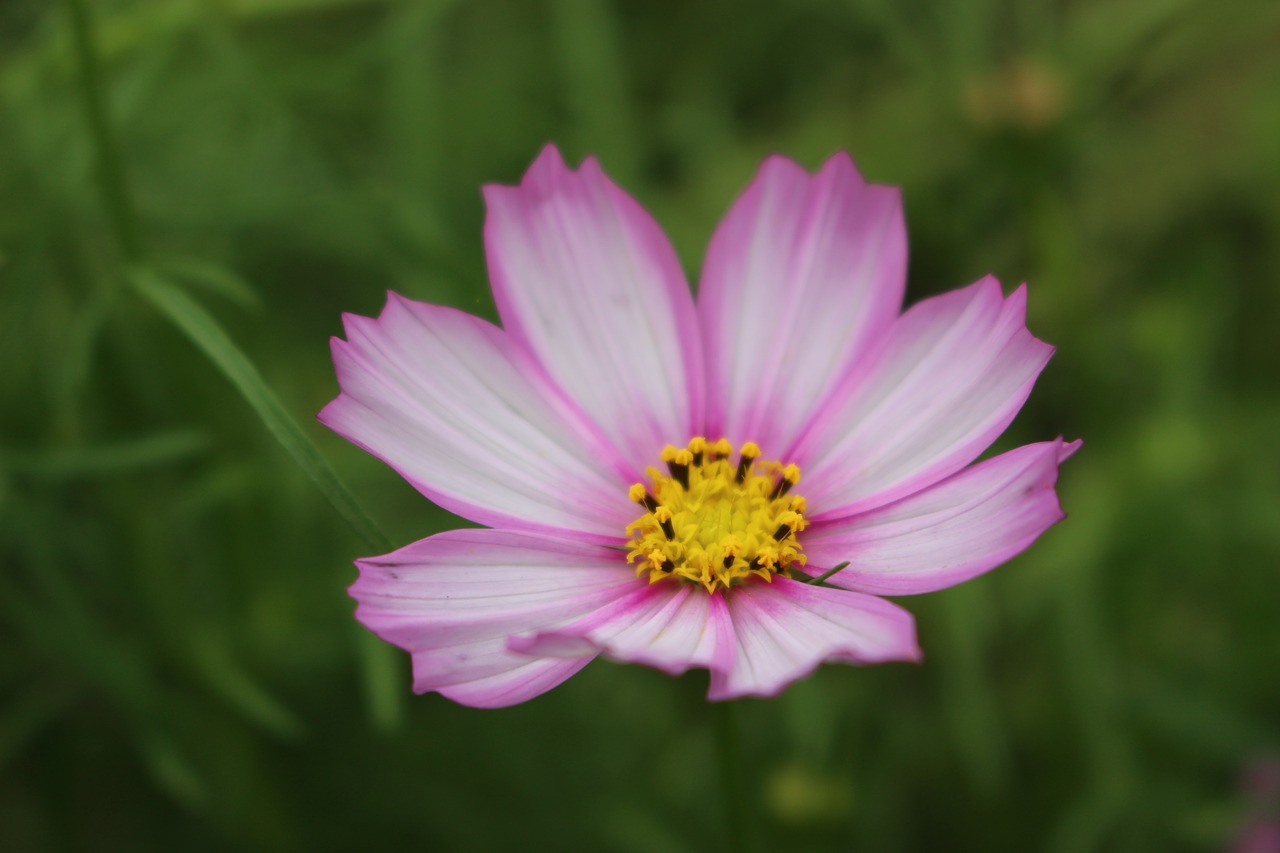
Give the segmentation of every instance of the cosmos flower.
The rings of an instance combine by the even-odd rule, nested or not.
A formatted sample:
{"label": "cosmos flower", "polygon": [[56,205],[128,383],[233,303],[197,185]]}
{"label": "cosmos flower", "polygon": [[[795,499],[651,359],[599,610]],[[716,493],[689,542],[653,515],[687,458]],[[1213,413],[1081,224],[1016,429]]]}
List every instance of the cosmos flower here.
{"label": "cosmos flower", "polygon": [[[868,663],[919,659],[914,620],[905,609],[878,596],[928,592],[957,584],[1012,558],[1063,516],[1054,488],[1059,464],[1079,446],[1059,440],[1027,445],[972,465],[1013,419],[1053,351],[1025,328],[1025,288],[1006,296],[992,277],[902,310],[907,241],[898,190],[866,183],[845,154],[833,156],[815,176],[782,157],[771,157],[716,230],[705,259],[696,303],[669,241],[650,216],[589,158],[575,172],[548,146],[517,186],[486,186],[485,248],[501,327],[454,309],[391,295],[379,318],[345,316],[346,339],[331,344],[342,393],[319,414],[323,423],[388,463],[431,501],[486,528],[452,530],[358,563],[357,618],[377,635],[411,653],[415,691],[435,691],[466,705],[493,707],[520,703],[556,686],[600,655],[677,674],[696,667],[710,670],[710,700],[774,695],[824,662]],[[847,562],[821,584],[808,582]]]}

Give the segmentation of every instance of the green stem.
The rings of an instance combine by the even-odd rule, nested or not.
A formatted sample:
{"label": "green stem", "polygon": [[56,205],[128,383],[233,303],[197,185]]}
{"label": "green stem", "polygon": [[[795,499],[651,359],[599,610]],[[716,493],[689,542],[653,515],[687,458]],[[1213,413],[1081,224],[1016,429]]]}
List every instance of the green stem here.
{"label": "green stem", "polygon": [[83,105],[95,150],[98,179],[103,202],[116,239],[124,255],[131,261],[140,260],[144,254],[137,215],[131,199],[118,146],[107,116],[102,70],[96,48],[92,23],[85,0],[64,0],[71,19],[75,49],[80,73]]}
{"label": "green stem", "polygon": [[711,722],[719,762],[720,784],[724,805],[724,818],[726,822],[726,838],[729,850],[744,851],[751,849],[746,819],[749,809],[744,796],[744,773],[735,703],[731,701],[711,703]]}
{"label": "green stem", "polygon": [[825,581],[851,564],[846,561],[837,565],[819,576],[805,580],[802,582],[814,585],[823,585]]}

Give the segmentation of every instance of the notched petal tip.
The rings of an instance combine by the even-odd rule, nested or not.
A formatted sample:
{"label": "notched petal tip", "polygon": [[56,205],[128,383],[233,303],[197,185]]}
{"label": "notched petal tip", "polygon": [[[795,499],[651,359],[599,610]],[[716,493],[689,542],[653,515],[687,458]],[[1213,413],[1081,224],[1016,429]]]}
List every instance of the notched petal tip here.
{"label": "notched petal tip", "polygon": [[808,171],[796,161],[780,152],[772,152],[764,157],[756,173],[757,180],[762,174],[776,172],[784,172],[790,174],[801,175],[808,179]]}
{"label": "notched petal tip", "polygon": [[353,341],[353,336],[375,334],[380,331],[384,331],[388,320],[400,312],[411,312],[415,301],[391,289],[384,291],[384,300],[382,306],[374,317],[352,312],[343,312],[340,316],[346,341]]}
{"label": "notched petal tip", "polygon": [[316,415],[317,422],[333,430],[335,425],[340,420],[339,409],[345,405],[343,393],[339,393],[336,397],[327,403]]}
{"label": "notched petal tip", "polygon": [[1058,451],[1058,463],[1061,464],[1074,455],[1083,446],[1083,439],[1079,438],[1068,442],[1064,440],[1063,436],[1058,436],[1057,441],[1060,443]]}
{"label": "notched petal tip", "polygon": [[355,333],[362,323],[367,322],[373,322],[369,317],[351,312],[343,312],[340,317],[343,330],[343,335],[346,341],[350,341]]}
{"label": "notched petal tip", "polygon": [[385,292],[385,298],[383,307],[378,316],[379,322],[388,316],[388,312],[393,311],[397,311],[412,312],[415,301],[393,290],[389,289]]}
{"label": "notched petal tip", "polygon": [[827,186],[845,193],[860,193],[872,188],[897,191],[897,187],[879,186],[868,183],[847,151],[838,151],[830,156],[816,172],[813,179],[817,186]]}
{"label": "notched petal tip", "polygon": [[1026,282],[1022,282],[1009,294],[1004,299],[1004,314],[1008,317],[1010,322],[1021,326],[1025,333],[1035,345],[1042,348],[1046,363],[1056,351],[1056,347],[1041,339],[1031,332],[1027,325],[1028,289]]}
{"label": "notched petal tip", "polygon": [[526,182],[531,177],[547,171],[569,171],[561,151],[554,142],[547,142],[524,175]]}
{"label": "notched petal tip", "polygon": [[998,299],[1003,303],[1006,299],[1002,284],[999,278],[993,274],[987,273],[962,290],[975,290],[979,298],[993,300]]}
{"label": "notched petal tip", "polygon": [[482,195],[491,216],[493,207],[505,201],[532,200],[541,200],[555,193],[563,180],[575,176],[576,171],[568,166],[558,147],[549,141],[543,148],[516,184],[493,182],[483,184],[481,188]]}

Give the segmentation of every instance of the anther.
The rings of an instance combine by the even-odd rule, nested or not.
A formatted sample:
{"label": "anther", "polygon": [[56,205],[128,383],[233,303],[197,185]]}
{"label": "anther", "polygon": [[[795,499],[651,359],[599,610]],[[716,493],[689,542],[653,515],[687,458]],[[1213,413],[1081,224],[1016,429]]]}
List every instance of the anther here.
{"label": "anther", "polygon": [[632,501],[642,504],[651,512],[655,511],[658,506],[657,500],[650,494],[647,491],[643,484],[637,483],[631,486],[629,490],[629,496]]}
{"label": "anther", "polygon": [[782,477],[775,486],[770,496],[770,500],[774,500],[780,497],[785,496],[792,487],[800,481],[800,468],[794,464],[788,464],[783,470]]}
{"label": "anther", "polygon": [[678,449],[668,444],[661,453],[661,459],[666,463],[671,476],[675,480],[687,491],[689,487],[688,468],[693,460],[693,453],[688,449]]}
{"label": "anther", "polygon": [[669,508],[663,506],[659,506],[652,511],[662,530],[665,536],[669,540],[673,540],[675,536],[674,528],[672,522],[672,514]]}
{"label": "anther", "polygon": [[727,438],[721,437],[710,449],[710,460],[712,461],[732,455],[732,446]]}
{"label": "anther", "polygon": [[690,440],[688,448],[692,455],[692,465],[699,466],[703,465],[704,454],[707,444],[705,437],[697,436]]}
{"label": "anther", "polygon": [[724,553],[722,562],[723,568],[727,570],[732,567],[737,557],[741,554],[742,546],[740,542],[736,536],[729,536],[720,543]]}
{"label": "anther", "polygon": [[759,457],[761,453],[760,448],[753,442],[747,442],[742,447],[740,452],[741,454],[735,475],[735,482],[739,484],[744,482],[746,475],[755,459]]}
{"label": "anther", "polygon": [[773,535],[773,539],[780,542],[793,533],[795,528],[801,523],[802,517],[797,513],[793,511],[789,511],[780,516],[781,523]]}

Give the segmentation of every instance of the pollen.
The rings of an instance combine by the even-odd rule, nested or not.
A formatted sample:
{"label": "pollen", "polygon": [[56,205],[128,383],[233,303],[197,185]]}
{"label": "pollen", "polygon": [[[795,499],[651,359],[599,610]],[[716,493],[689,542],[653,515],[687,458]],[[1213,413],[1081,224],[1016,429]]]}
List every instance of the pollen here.
{"label": "pollen", "polygon": [[668,470],[646,469],[652,484],[636,483],[628,489],[630,499],[641,506],[643,513],[627,527],[628,562],[636,565],[637,577],[648,575],[650,583],[671,579],[702,585],[709,593],[727,589],[753,575],[768,581],[806,563],[797,534],[807,527],[805,498],[790,491],[801,481],[800,467],[764,458],[760,447],[752,441],[739,446],[736,459],[730,442],[723,438],[713,443],[699,435],[681,449],[668,444],[658,456]]}

